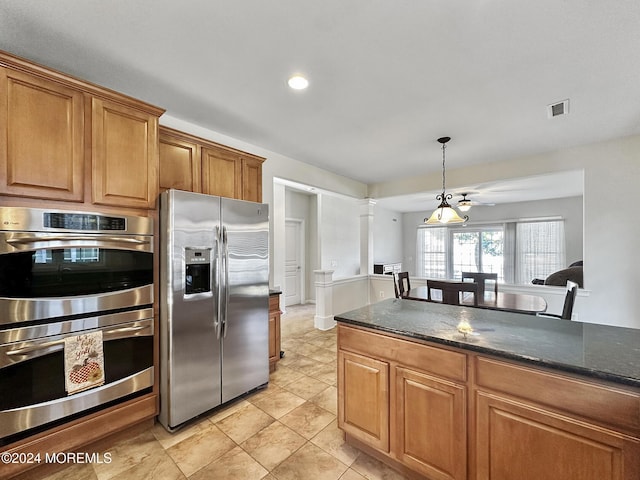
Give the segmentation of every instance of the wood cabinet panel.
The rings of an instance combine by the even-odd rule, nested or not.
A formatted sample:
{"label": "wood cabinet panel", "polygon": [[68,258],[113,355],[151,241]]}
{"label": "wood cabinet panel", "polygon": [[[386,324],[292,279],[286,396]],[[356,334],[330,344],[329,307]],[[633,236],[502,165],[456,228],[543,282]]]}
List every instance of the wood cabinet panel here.
{"label": "wood cabinet panel", "polygon": [[158,128],[157,117],[142,111],[124,106],[120,104],[99,98],[92,98],[92,129],[93,203],[139,208],[154,208],[158,190],[157,179],[158,162],[157,143]]}
{"label": "wood cabinet panel", "polygon": [[173,188],[202,193],[257,202],[262,202],[262,165],[264,158],[260,157],[167,127],[161,126],[160,131],[160,189]]}
{"label": "wood cabinet panel", "polygon": [[632,480],[640,477],[640,440],[609,430],[541,409],[535,406],[504,397],[478,392],[476,402],[477,429],[476,448],[476,462],[477,480],[510,480],[514,478],[521,480],[555,479],[572,480]]}
{"label": "wood cabinet panel", "polygon": [[280,294],[275,294],[269,296],[269,360],[270,372],[275,371],[276,365],[280,358],[281,344],[280,324],[281,314],[279,303]]}
{"label": "wood cabinet panel", "polygon": [[241,163],[237,155],[221,150],[209,148],[202,148],[202,187],[203,193],[222,196],[232,198],[242,198],[242,168]]}
{"label": "wood cabinet panel", "polygon": [[389,452],[389,364],[375,359],[352,353],[338,350],[338,426],[353,437],[367,444],[384,452]]}
{"label": "wood cabinet panel", "polygon": [[83,201],[84,151],[84,98],[82,92],[36,76],[0,67],[0,135],[7,140],[0,145],[0,171],[4,180],[0,181],[0,193],[11,195],[69,201]]}
{"label": "wood cabinet panel", "polygon": [[399,366],[396,370],[397,440],[397,458],[407,466],[435,480],[466,479],[467,448],[466,429],[466,387],[413,371]]}
{"label": "wood cabinet panel", "polygon": [[161,191],[173,188],[197,193],[201,191],[200,166],[200,147],[195,143],[186,141],[164,134],[161,129],[159,141],[159,156],[160,160],[159,177],[159,186]]}
{"label": "wood cabinet panel", "polygon": [[389,360],[401,362],[404,366],[410,367],[454,380],[465,381],[467,376],[466,371],[466,355],[462,353],[434,347],[391,337],[354,328],[340,326],[339,331],[342,339],[349,350],[366,354],[376,358],[384,358]]}
{"label": "wood cabinet panel", "polygon": [[242,158],[241,162],[242,178],[242,199],[255,202],[262,202],[262,160],[250,158]]}
{"label": "wood cabinet panel", "polygon": [[624,428],[635,436],[640,436],[640,394],[627,391],[602,384],[598,384],[553,373],[483,357],[476,357],[476,383],[481,387],[491,389],[528,400],[590,419],[594,421],[602,421],[606,418],[606,425]]}

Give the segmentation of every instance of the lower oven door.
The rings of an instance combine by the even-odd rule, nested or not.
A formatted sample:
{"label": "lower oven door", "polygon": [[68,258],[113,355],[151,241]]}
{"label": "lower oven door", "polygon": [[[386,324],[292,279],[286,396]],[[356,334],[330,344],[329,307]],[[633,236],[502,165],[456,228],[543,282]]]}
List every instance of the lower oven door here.
{"label": "lower oven door", "polygon": [[[154,381],[153,362],[153,317],[151,308],[136,311],[91,318],[73,322],[62,322],[33,327],[3,331],[1,337],[21,340],[0,344],[0,445],[11,443],[28,430],[67,418],[127,396],[150,389]],[[66,392],[64,349],[65,337],[94,332],[102,330],[104,367],[104,385],[70,395]],[[48,332],[67,332],[56,335],[27,339],[30,334],[44,329]],[[98,328],[77,331],[80,324],[87,325],[97,324]],[[148,318],[139,318],[146,314]]]}

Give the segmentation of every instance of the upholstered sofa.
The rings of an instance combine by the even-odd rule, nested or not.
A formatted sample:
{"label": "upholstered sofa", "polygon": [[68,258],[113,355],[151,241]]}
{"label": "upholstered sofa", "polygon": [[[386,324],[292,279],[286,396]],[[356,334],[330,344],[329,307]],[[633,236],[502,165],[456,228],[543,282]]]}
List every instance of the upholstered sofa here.
{"label": "upholstered sofa", "polygon": [[566,286],[567,281],[571,281],[578,284],[579,288],[583,288],[583,261],[579,261],[573,263],[567,268],[554,272],[545,279],[534,279],[531,283],[538,284],[560,286]]}

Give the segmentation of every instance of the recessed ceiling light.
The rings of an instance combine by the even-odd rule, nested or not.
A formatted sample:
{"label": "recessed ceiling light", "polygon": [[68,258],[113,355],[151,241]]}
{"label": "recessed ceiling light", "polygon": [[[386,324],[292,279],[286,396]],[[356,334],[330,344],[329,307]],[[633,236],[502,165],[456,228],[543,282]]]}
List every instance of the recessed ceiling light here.
{"label": "recessed ceiling light", "polygon": [[288,83],[291,89],[302,90],[307,88],[309,84],[308,80],[302,76],[298,75],[296,75],[289,78]]}

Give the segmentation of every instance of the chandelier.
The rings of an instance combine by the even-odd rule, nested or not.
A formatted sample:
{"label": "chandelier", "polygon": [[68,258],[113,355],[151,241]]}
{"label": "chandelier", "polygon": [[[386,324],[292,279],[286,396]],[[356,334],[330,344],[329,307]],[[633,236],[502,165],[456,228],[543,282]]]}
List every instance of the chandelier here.
{"label": "chandelier", "polygon": [[470,218],[467,216],[461,217],[451,205],[446,201],[452,199],[452,195],[445,192],[445,155],[446,143],[450,141],[451,137],[440,137],[437,141],[442,144],[442,193],[436,196],[436,200],[440,201],[439,206],[434,211],[429,218],[425,218],[424,221],[427,224],[453,224],[464,223]]}

